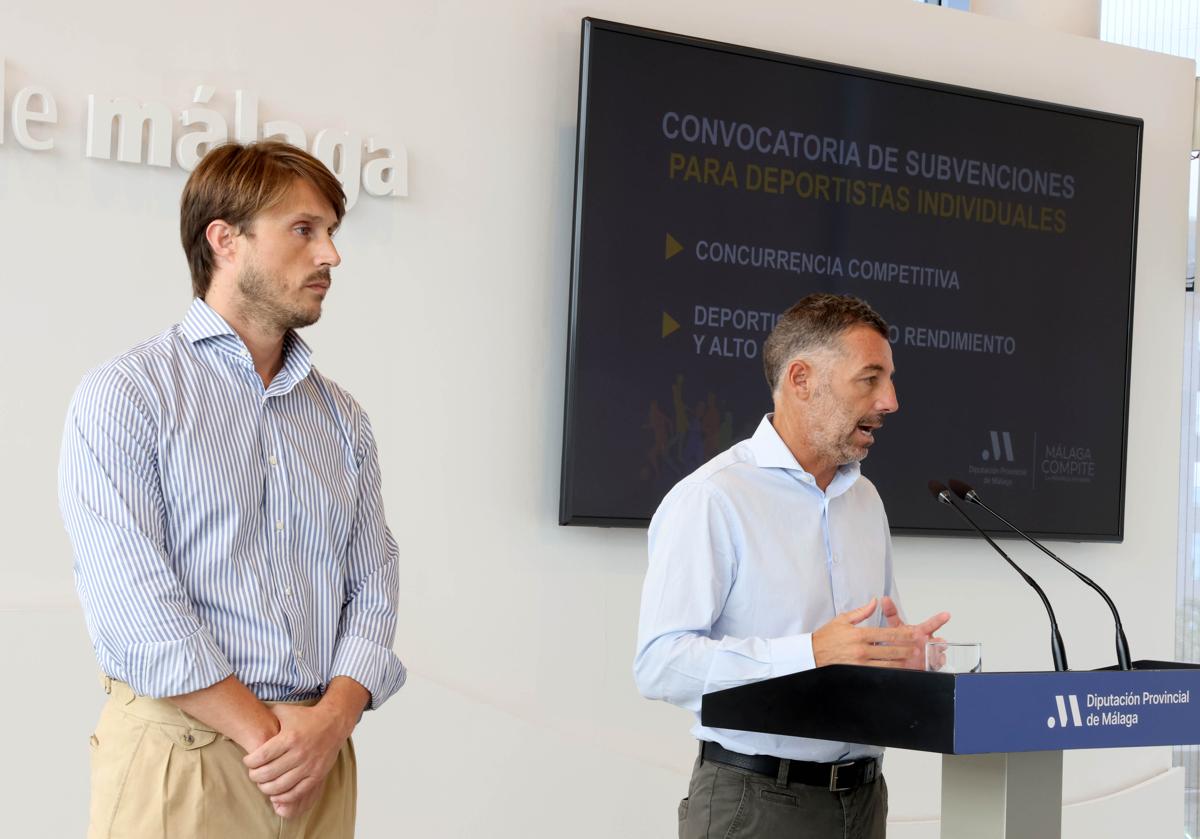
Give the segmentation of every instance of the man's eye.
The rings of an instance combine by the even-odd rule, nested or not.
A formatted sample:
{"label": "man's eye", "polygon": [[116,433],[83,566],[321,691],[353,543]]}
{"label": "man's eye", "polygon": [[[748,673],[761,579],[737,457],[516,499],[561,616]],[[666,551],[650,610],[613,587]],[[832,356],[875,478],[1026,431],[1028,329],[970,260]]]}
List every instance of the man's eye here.
{"label": "man's eye", "polygon": [[298,225],[293,229],[302,236],[307,236],[311,234],[312,230],[311,226],[305,225]]}

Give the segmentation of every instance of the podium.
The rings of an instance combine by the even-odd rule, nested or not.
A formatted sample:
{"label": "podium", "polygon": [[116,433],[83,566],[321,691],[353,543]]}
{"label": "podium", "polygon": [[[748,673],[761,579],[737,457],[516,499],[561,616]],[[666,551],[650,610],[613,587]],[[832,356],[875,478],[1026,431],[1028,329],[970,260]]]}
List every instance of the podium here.
{"label": "podium", "polygon": [[950,674],[835,664],[704,695],[700,718],[703,726],[895,747],[943,754],[941,839],[1061,839],[1063,750],[1076,749],[1176,745],[1200,742],[1200,665],[1158,661],[1136,661],[1132,670]]}

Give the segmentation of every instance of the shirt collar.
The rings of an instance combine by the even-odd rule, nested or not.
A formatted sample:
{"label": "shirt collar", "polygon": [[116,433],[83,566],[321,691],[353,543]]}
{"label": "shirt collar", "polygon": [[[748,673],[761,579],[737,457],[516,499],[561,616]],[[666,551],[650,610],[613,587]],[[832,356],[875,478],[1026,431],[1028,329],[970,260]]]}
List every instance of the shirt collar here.
{"label": "shirt collar", "polygon": [[203,300],[199,298],[194,298],[182,322],[182,331],[185,337],[193,344],[205,339],[228,335],[240,339],[232,328],[224,319]]}
{"label": "shirt collar", "polygon": [[[219,346],[235,355],[248,357],[248,350],[241,338],[222,316],[200,298],[194,298],[181,324],[182,333],[192,344],[211,339]],[[285,333],[281,374],[285,372],[293,383],[303,380],[311,370],[311,348],[293,329]]]}
{"label": "shirt collar", "polygon": [[[749,440],[748,444],[758,466],[762,468],[780,468],[812,477],[798,462],[771,422],[773,414],[769,413],[764,416],[754,434]],[[829,496],[839,495],[851,486],[860,475],[860,465],[856,462],[840,466],[826,491]]]}
{"label": "shirt collar", "polygon": [[285,335],[284,344],[284,360],[283,371],[287,372],[293,382],[300,382],[311,372],[311,358],[312,352],[308,344],[293,330],[289,330]]}

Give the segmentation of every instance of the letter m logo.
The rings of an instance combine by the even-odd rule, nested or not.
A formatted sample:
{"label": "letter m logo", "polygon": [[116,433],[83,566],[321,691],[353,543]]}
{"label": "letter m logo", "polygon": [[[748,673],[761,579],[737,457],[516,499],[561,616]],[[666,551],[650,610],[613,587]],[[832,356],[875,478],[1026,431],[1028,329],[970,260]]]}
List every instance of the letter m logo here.
{"label": "letter m logo", "polygon": [[1053,716],[1047,719],[1048,727],[1053,728],[1057,725],[1065,728],[1068,724],[1068,701],[1070,706],[1071,724],[1075,727],[1082,727],[1082,720],[1076,695],[1055,695],[1058,716],[1057,721]]}
{"label": "letter m logo", "polygon": [[[1002,431],[990,430],[991,450],[985,449],[982,454],[983,461],[992,460],[998,461],[1005,460],[1010,463],[1015,461],[1011,435],[1009,431]],[[1003,450],[1000,446],[1003,441]]]}

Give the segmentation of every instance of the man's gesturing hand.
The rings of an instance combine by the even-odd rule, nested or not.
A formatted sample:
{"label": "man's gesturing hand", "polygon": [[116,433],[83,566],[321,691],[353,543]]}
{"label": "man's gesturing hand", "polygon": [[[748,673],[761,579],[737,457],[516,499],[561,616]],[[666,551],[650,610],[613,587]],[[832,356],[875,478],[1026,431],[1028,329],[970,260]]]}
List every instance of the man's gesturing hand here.
{"label": "man's gesturing hand", "polygon": [[242,760],[249,769],[249,776],[270,799],[276,813],[286,818],[301,814],[316,802],[325,779],[350,731],[342,718],[320,705],[310,707],[282,704],[271,707],[280,722],[280,732]]}
{"label": "man's gesturing hand", "polygon": [[873,616],[879,600],[874,598],[863,606],[839,615],[812,633],[812,641],[814,660],[817,666],[840,663],[918,669],[924,668],[924,644],[950,617],[948,613],[940,613],[917,625],[903,624],[890,597],[884,597],[884,618],[890,623],[887,628],[866,628],[856,625]]}
{"label": "man's gesturing hand", "polygon": [[924,644],[929,641],[944,641],[933,634],[951,618],[948,612],[941,612],[916,625],[910,625],[904,624],[894,603],[890,597],[886,596],[882,598],[881,611],[889,627],[906,627],[916,632],[914,656],[905,666],[911,669],[924,669],[925,665]]}

